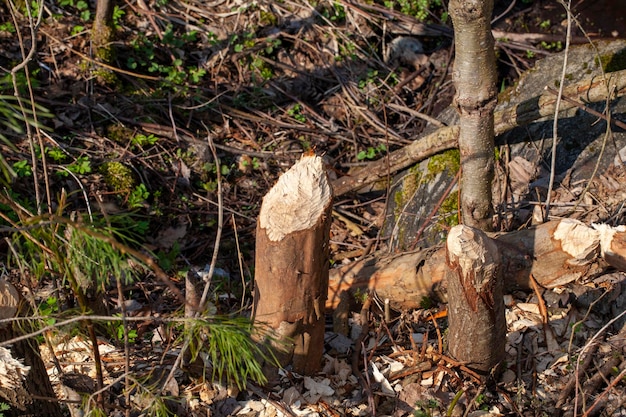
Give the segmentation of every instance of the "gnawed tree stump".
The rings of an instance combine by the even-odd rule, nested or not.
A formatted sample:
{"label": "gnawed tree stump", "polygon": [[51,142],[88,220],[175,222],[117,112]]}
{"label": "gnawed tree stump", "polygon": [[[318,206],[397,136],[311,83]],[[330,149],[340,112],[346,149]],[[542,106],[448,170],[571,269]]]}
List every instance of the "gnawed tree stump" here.
{"label": "gnawed tree stump", "polygon": [[[610,266],[626,272],[626,226],[613,227],[601,224],[590,227],[576,220],[564,219],[548,222],[533,228],[492,236],[502,256],[505,290],[530,289],[530,274],[544,288],[552,288],[569,283],[581,278],[598,274]],[[404,253],[396,255],[377,254],[330,271],[329,290],[327,309],[336,309],[342,293],[368,289],[375,290],[380,298],[390,300],[393,307],[397,309],[419,308],[424,297],[447,302],[446,255],[443,245],[425,250]]]}
{"label": "gnawed tree stump", "polygon": [[280,178],[277,183],[263,199],[257,226],[255,266],[255,290],[253,312],[256,321],[267,324],[285,344],[281,344],[277,357],[281,366],[293,365],[293,370],[302,374],[313,374],[319,370],[323,351],[325,325],[324,310],[328,287],[329,253],[329,238],[332,203],[332,192],[321,158],[314,156],[305,156]]}
{"label": "gnawed tree stump", "polygon": [[482,231],[466,226],[459,225],[452,228],[449,233],[446,246],[447,251],[448,313],[449,324],[448,341],[451,356],[473,370],[486,374],[494,368],[505,358],[506,323],[504,311],[502,274],[503,270],[502,258],[496,242],[488,237]]}
{"label": "gnawed tree stump", "polygon": [[[7,417],[28,416],[51,417],[61,417],[62,415],[56,396],[51,384],[37,344],[35,339],[31,338],[11,343],[7,346],[3,343],[24,335],[24,331],[17,322],[0,323],[0,356],[0,401],[8,404],[11,408],[7,411],[3,411],[3,415]],[[21,296],[14,285],[0,277],[0,319],[12,318],[18,315],[18,311],[23,315],[27,316],[31,310],[27,308],[19,308]]]}

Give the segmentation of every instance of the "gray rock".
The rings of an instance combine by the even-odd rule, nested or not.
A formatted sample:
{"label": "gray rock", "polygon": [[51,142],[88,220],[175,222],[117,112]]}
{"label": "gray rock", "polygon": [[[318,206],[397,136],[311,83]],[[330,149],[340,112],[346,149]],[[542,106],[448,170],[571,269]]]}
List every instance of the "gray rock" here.
{"label": "gray rock", "polygon": [[[456,208],[456,193],[442,200],[459,167],[454,162],[455,153],[449,152],[443,156],[439,155],[420,163],[396,176],[391,189],[383,235],[389,238],[392,250],[405,250],[415,245],[416,236],[420,235],[419,247],[428,247],[445,239],[447,227],[455,220]],[[558,123],[558,142],[555,174],[557,182],[566,179],[571,182],[590,179],[597,162],[601,173],[614,163],[620,150],[626,155],[626,131],[613,126],[612,133],[606,142],[607,122],[580,109],[575,108],[561,114]],[[528,162],[527,166],[534,177],[530,178],[527,194],[522,193],[517,200],[536,200],[537,195],[545,198],[548,181],[552,145],[553,125],[552,117],[548,117],[514,129],[496,138],[496,145],[507,146],[509,150],[509,161],[517,157],[519,161]],[[589,45],[573,46],[569,53],[565,79],[565,86],[601,75],[600,61],[606,73],[626,68],[626,39],[597,43],[597,52]],[[559,53],[537,62],[535,67],[523,75],[516,86],[500,95],[497,111],[524,102],[532,103],[539,95],[544,94],[546,85],[558,90],[564,54]],[[626,122],[626,97],[610,101],[610,111],[613,118]],[[458,123],[458,117],[454,109],[449,108],[437,118],[448,125]],[[517,216],[529,216],[532,211],[532,206],[519,206]],[[602,113],[606,103],[587,103],[590,107]],[[584,103],[583,93],[580,97],[571,97]],[[524,222],[526,218],[519,218],[518,223]],[[494,201],[495,206],[504,202]],[[443,201],[443,208],[436,209]]]}

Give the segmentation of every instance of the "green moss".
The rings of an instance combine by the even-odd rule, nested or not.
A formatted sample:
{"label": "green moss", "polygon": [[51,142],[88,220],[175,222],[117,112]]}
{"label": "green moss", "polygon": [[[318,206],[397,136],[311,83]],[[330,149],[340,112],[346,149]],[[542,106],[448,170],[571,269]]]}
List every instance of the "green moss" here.
{"label": "green moss", "polygon": [[271,26],[275,26],[278,24],[278,20],[277,16],[273,13],[266,11],[261,10],[260,15],[260,22],[262,25]]}
{"label": "green moss", "polygon": [[100,165],[100,171],[104,176],[105,183],[115,192],[127,192],[131,190],[135,187],[136,183],[132,170],[128,167],[120,162],[108,162]]}
{"label": "green moss", "polygon": [[444,225],[447,227],[452,227],[459,224],[458,213],[458,192],[453,192],[444,200],[438,212],[440,216],[439,224]]}
{"label": "green moss", "polygon": [[118,143],[126,145],[134,136],[134,131],[120,124],[112,125],[107,127],[106,132],[108,138]]}
{"label": "green moss", "polygon": [[595,61],[596,65],[601,64],[604,71],[607,72],[613,72],[622,70],[626,68],[626,49],[623,49],[614,53],[607,54],[596,57]]}
{"label": "green moss", "polygon": [[95,76],[97,81],[102,85],[108,85],[106,86],[116,87],[121,86],[121,81],[114,72],[104,68],[98,68],[93,71],[93,75]]}
{"label": "green moss", "polygon": [[396,218],[400,215],[404,207],[408,202],[422,182],[422,175],[419,164],[417,164],[410,168],[408,174],[403,179],[402,187],[394,194],[395,210],[394,214]]}
{"label": "green moss", "polygon": [[427,165],[428,172],[423,181],[431,181],[438,174],[447,170],[451,175],[455,175],[460,170],[460,151],[457,149],[452,149],[436,155],[430,158]]}

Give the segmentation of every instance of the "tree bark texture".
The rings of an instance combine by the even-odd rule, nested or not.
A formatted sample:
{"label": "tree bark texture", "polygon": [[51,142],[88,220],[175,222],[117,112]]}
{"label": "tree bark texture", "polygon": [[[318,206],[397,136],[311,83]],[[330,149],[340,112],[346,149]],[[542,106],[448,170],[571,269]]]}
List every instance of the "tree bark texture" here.
{"label": "tree bark texture", "polygon": [[[51,384],[37,344],[33,337],[10,344],[10,356],[7,351],[2,352],[1,359],[3,361],[2,368],[6,371],[6,375],[0,375],[0,401],[8,404],[11,408],[7,411],[2,412],[5,417],[29,416],[48,417],[61,417],[62,415],[56,396]],[[0,319],[11,318],[17,314],[20,297],[18,291],[12,284],[0,278]],[[23,335],[23,331],[18,324],[6,323],[0,326],[0,342],[4,342]],[[29,308],[22,308],[22,315],[30,314]]]}
{"label": "tree bark texture", "polygon": [[267,324],[285,344],[277,356],[281,366],[293,365],[294,372],[309,375],[319,371],[323,352],[325,324],[324,311],[328,288],[329,248],[328,244],[332,205],[332,192],[321,159],[316,156],[305,156],[282,176],[277,183],[264,198],[257,226],[255,270],[255,292],[253,312],[256,321]]}
{"label": "tree bark texture", "polygon": [[[626,226],[613,227],[602,224],[589,227],[579,221],[565,219],[547,222],[534,228],[498,235],[491,235],[502,257],[504,277],[504,287],[506,291],[531,289],[530,274],[543,287],[552,288],[603,272],[610,266],[621,271],[626,271]],[[418,308],[425,297],[445,302],[449,301],[445,247],[440,246],[424,250],[392,255],[375,253],[366,258],[330,271],[329,290],[327,309],[332,310],[337,308],[341,298],[360,290],[373,289],[381,299],[390,299],[392,307],[400,310]]]}
{"label": "tree bark texture", "polygon": [[447,251],[448,313],[449,324],[448,345],[451,356],[472,369],[485,374],[496,367],[505,357],[506,325],[504,310],[502,275],[503,263],[497,244],[481,231],[467,226],[458,225],[452,228],[448,236],[446,247]]}
{"label": "tree bark texture", "polygon": [[461,183],[461,212],[463,224],[485,230],[491,230],[493,213],[491,187],[494,173],[494,123],[493,114],[497,101],[497,77],[495,63],[494,41],[490,27],[493,5],[493,0],[450,0],[449,8],[455,32],[455,58],[453,76],[456,88],[455,104],[460,114],[460,124],[459,144],[462,174]]}
{"label": "tree bark texture", "polygon": [[94,18],[94,23],[92,29],[91,38],[96,57],[102,62],[109,63],[112,57],[112,47],[110,44],[112,40],[113,33],[112,22],[114,6],[114,0],[97,0],[96,11]]}

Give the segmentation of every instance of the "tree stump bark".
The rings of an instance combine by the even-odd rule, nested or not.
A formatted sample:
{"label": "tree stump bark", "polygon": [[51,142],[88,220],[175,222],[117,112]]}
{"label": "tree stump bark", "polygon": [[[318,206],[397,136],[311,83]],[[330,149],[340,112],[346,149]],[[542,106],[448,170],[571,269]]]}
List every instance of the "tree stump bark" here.
{"label": "tree stump bark", "polygon": [[324,314],[328,288],[329,254],[329,238],[332,204],[332,193],[321,158],[314,156],[305,156],[280,178],[277,183],[264,198],[257,226],[255,268],[255,291],[253,311],[255,321],[264,323],[274,330],[282,343],[277,344],[277,358],[282,367],[292,365],[295,372],[309,375],[319,371],[323,350],[325,323]]}
{"label": "tree stump bark", "polygon": [[492,230],[492,219],[493,211],[491,186],[494,174],[494,111],[497,101],[497,77],[494,44],[490,23],[493,7],[493,0],[450,0],[449,11],[454,26],[455,56],[453,75],[456,91],[454,102],[460,114],[459,126],[460,130],[458,139],[462,172],[460,188],[460,200],[462,219],[464,224],[484,230]]}
{"label": "tree stump bark", "polygon": [[503,261],[497,245],[481,231],[467,226],[456,226],[451,229],[447,239],[448,291],[448,316],[449,322],[448,343],[451,356],[471,369],[486,374],[497,366],[504,358],[505,352],[506,330],[503,296]]}
{"label": "tree stump bark", "polygon": [[[10,350],[5,347],[0,347],[0,368],[4,371],[0,378],[0,402],[8,403],[10,410],[1,412],[7,417],[27,416],[50,417],[61,417],[62,413],[54,391],[51,384],[36,341],[32,338],[23,340],[10,344]],[[20,296],[16,288],[10,283],[0,277],[0,319],[11,318],[17,315]],[[24,334],[18,324],[6,323],[0,327],[0,342],[5,342]],[[22,313],[28,314],[28,310]]]}

